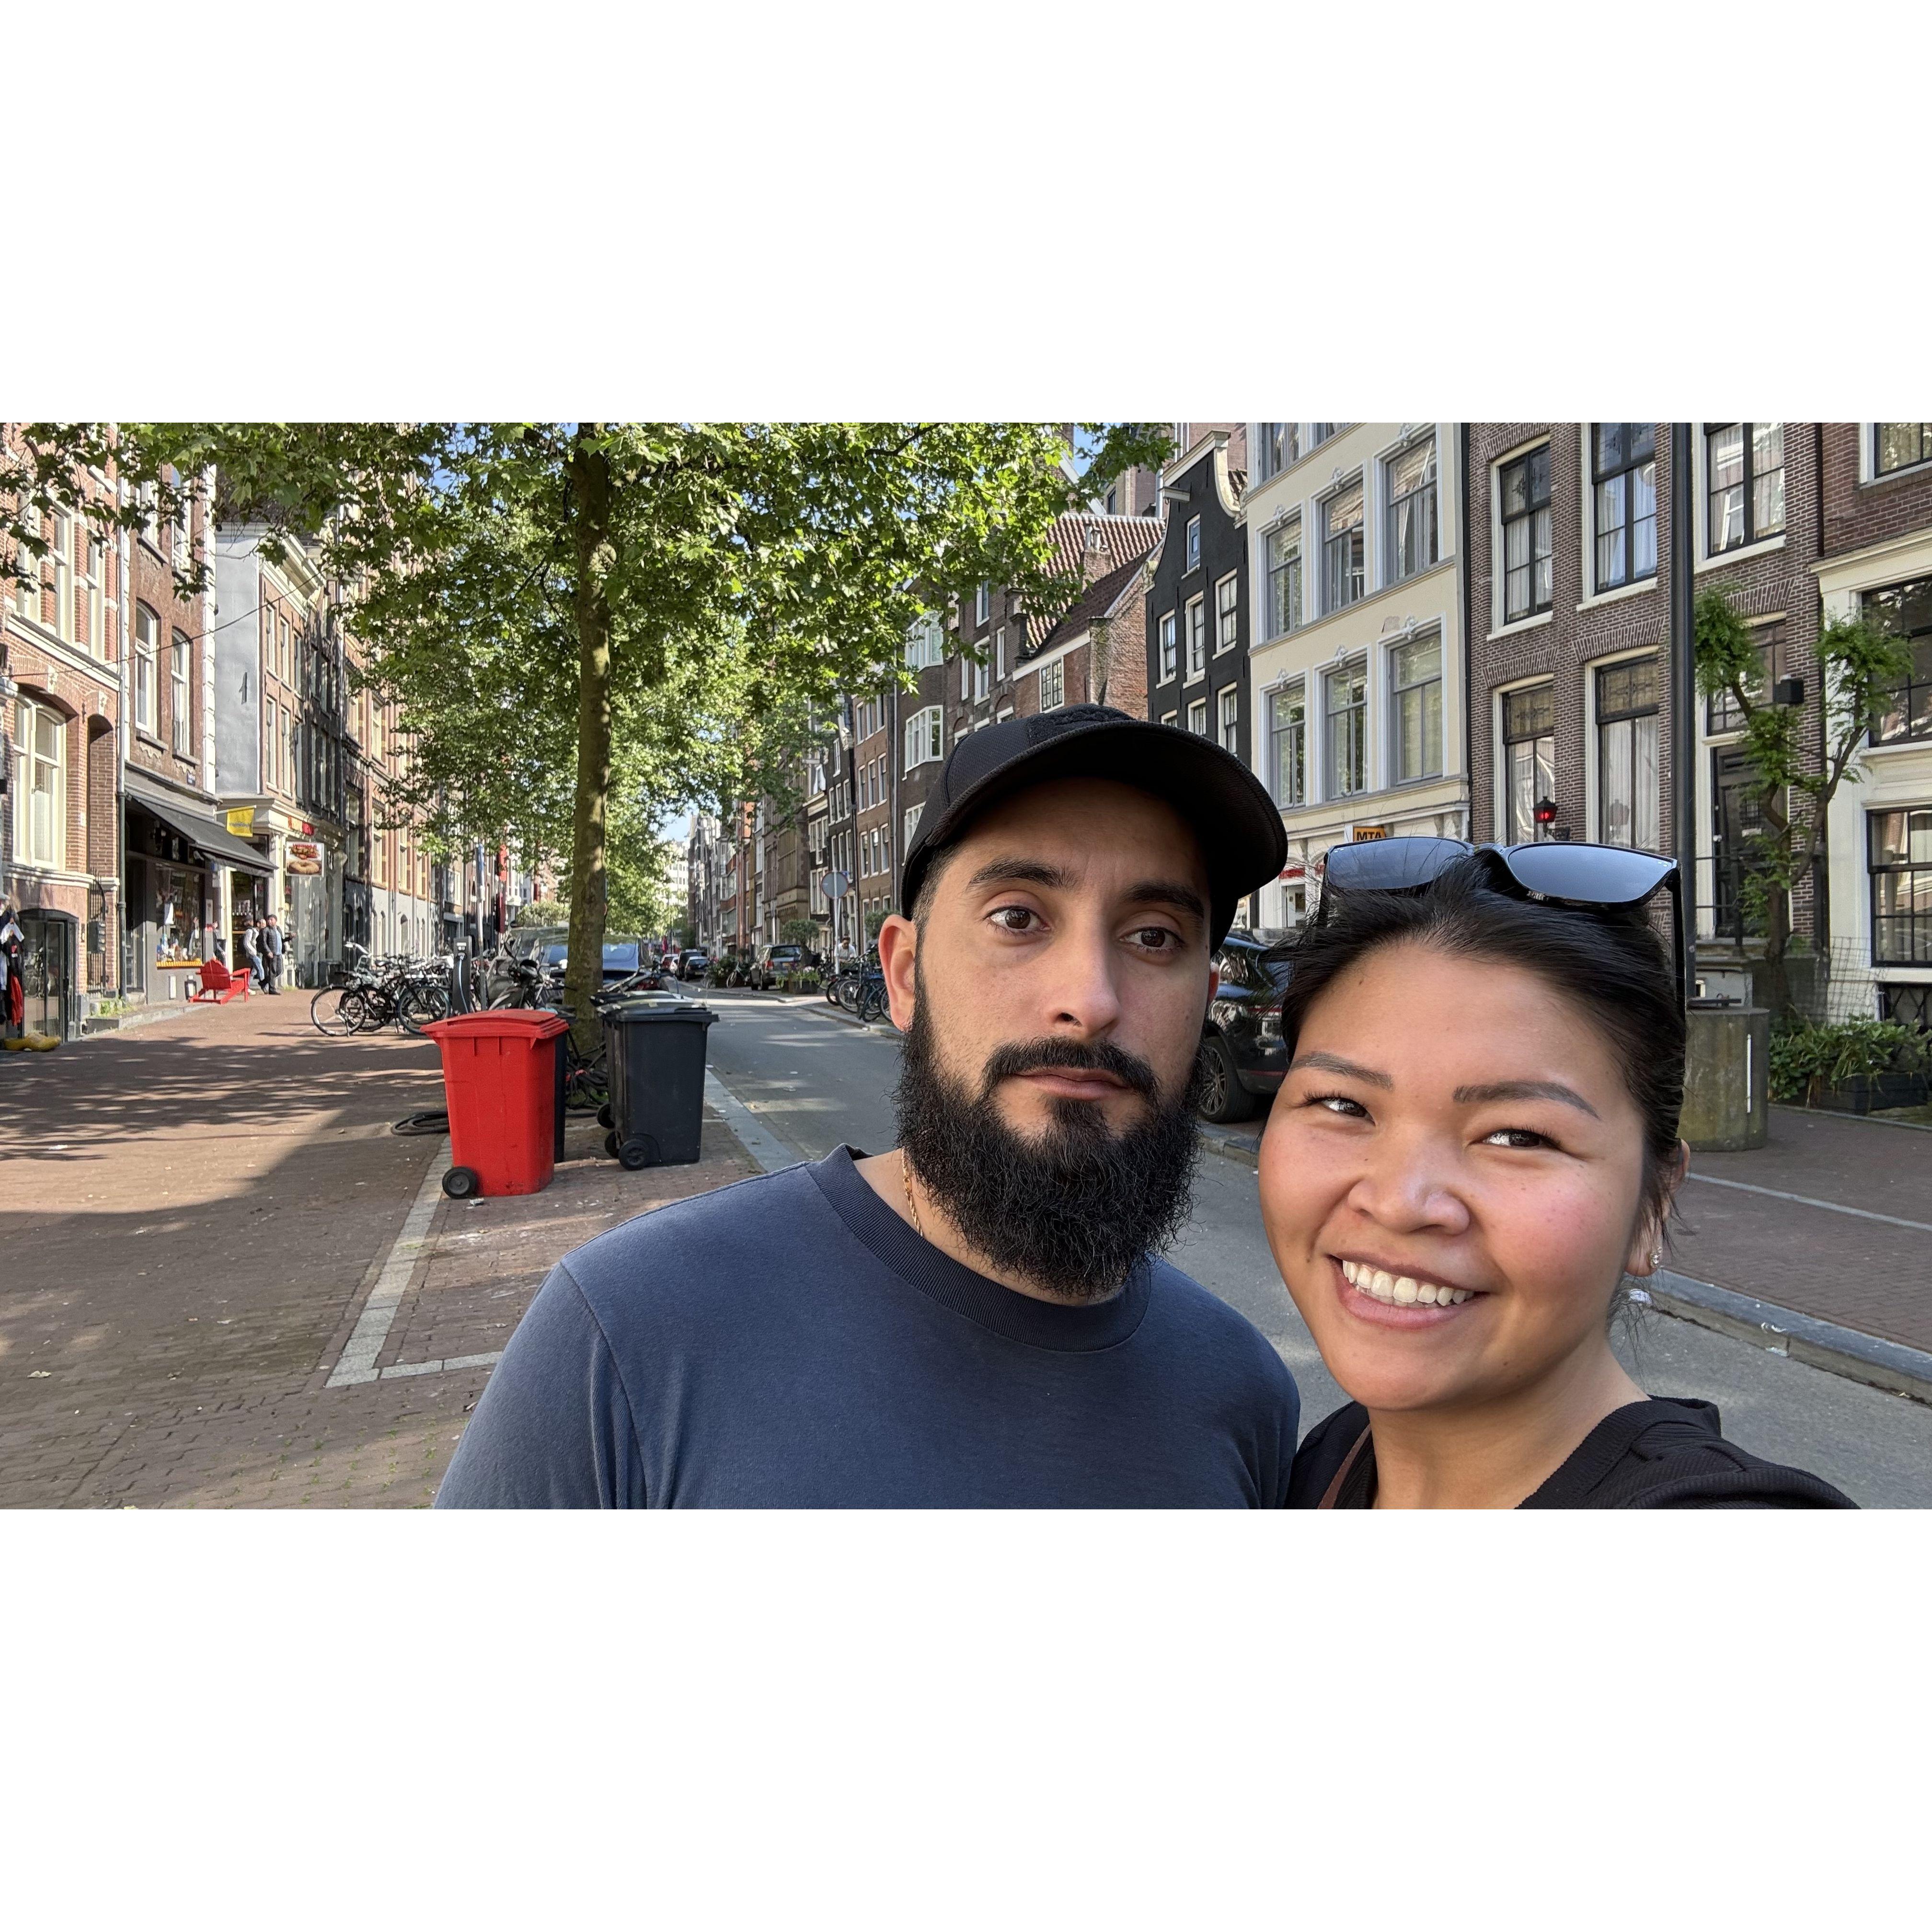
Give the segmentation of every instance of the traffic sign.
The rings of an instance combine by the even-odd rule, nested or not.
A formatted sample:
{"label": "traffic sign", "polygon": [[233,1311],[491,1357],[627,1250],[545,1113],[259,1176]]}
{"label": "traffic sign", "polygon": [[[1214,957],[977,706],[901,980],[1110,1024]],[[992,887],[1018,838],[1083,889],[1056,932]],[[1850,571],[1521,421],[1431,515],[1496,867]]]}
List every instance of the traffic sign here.
{"label": "traffic sign", "polygon": [[820,889],[821,894],[829,904],[842,898],[849,888],[850,882],[848,875],[840,871],[828,872],[821,881]]}

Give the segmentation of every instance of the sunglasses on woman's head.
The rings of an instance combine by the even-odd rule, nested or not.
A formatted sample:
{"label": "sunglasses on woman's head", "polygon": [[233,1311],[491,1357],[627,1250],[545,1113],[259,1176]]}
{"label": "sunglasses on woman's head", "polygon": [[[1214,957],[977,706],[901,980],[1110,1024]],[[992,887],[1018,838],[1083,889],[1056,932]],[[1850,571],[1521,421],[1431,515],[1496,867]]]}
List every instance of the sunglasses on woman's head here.
{"label": "sunglasses on woman's head", "polygon": [[[1453,866],[1474,855],[1507,875],[1520,890],[1538,898],[1584,908],[1635,908],[1667,886],[1675,902],[1679,890],[1678,869],[1674,860],[1653,854],[1622,847],[1577,842],[1480,846],[1443,837],[1416,836],[1366,841],[1332,847],[1325,857],[1322,899],[1314,922],[1322,924],[1330,891],[1414,892],[1425,890]],[[1672,921],[1680,998],[1684,982],[1681,919]]]}

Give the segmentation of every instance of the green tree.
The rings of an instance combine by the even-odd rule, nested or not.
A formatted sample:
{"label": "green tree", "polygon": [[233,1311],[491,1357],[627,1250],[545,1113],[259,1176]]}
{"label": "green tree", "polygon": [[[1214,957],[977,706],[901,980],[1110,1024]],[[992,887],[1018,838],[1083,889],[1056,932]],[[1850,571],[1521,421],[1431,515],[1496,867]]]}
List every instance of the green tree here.
{"label": "green tree", "polygon": [[[1820,709],[1777,703],[1766,687],[1764,662],[1754,634],[1724,590],[1711,588],[1698,596],[1694,616],[1697,688],[1705,698],[1725,696],[1742,719],[1741,747],[1752,772],[1751,794],[1761,826],[1751,838],[1740,886],[1746,910],[1763,921],[1766,934],[1762,996],[1774,1015],[1783,1016],[1790,1006],[1785,961],[1791,940],[1790,895],[1797,882],[1810,874],[1827,832],[1829,806],[1843,784],[1861,779],[1852,763],[1858,751],[1910,673],[1908,645],[1862,616],[1827,619],[1821,627],[1808,687],[1822,694]],[[1816,718],[1819,735],[1807,746],[1807,721]]]}
{"label": "green tree", "polygon": [[1093,452],[1076,476],[1057,425],[1010,423],[42,424],[16,496],[50,493],[104,451],[161,495],[212,470],[222,517],[262,527],[270,555],[285,532],[319,547],[325,569],[345,588],[350,626],[368,655],[365,680],[398,700],[412,736],[411,770],[392,802],[422,810],[434,841],[506,840],[530,857],[561,850],[572,883],[568,991],[576,1024],[589,1034],[610,900],[613,832],[634,797],[647,823],[677,804],[752,795],[778,782],[813,712],[824,717],[839,688],[902,676],[907,629],[928,603],[991,579],[1045,609],[1077,592],[1054,567],[1053,523],[1131,464],[1162,461],[1170,447],[1158,424],[1084,425]]}

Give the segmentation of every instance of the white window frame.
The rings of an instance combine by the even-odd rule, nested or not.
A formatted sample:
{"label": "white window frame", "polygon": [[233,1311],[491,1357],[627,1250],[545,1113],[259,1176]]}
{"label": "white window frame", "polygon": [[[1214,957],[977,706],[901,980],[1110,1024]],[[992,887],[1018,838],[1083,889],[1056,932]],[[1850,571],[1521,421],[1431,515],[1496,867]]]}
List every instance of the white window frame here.
{"label": "white window frame", "polygon": [[193,758],[192,644],[185,634],[176,631],[170,639],[171,746],[177,756]]}
{"label": "white window frame", "polygon": [[1550,797],[1555,801],[1556,782],[1556,764],[1557,736],[1554,710],[1556,680],[1544,672],[1515,679],[1492,688],[1491,694],[1491,734],[1492,782],[1492,824],[1498,842],[1537,842],[1547,838],[1549,828],[1537,827],[1532,820],[1528,841],[1514,842],[1511,827],[1508,746],[1504,736],[1506,699],[1512,694],[1547,687],[1552,692],[1552,729],[1550,732],[1552,766]]}
{"label": "white window frame", "polygon": [[[1648,460],[1651,474],[1653,565],[1648,573],[1639,576],[1628,574],[1630,545],[1626,542],[1627,577],[1619,583],[1606,585],[1599,578],[1597,484],[1594,475],[1594,431],[1604,424],[1588,421],[1580,425],[1580,453],[1581,470],[1584,581],[1588,586],[1590,600],[1632,596],[1657,588],[1660,584],[1664,547],[1664,506],[1658,494],[1656,425],[1652,424],[1652,454]],[[1635,464],[1616,473],[1632,478],[1644,465]],[[1634,532],[1639,519],[1627,515],[1625,529]]]}
{"label": "white window frame", "polygon": [[942,760],[944,756],[944,706],[934,705],[922,707],[908,720],[905,733],[905,771],[910,772],[921,764]]}
{"label": "white window frame", "polygon": [[134,722],[137,730],[158,736],[158,657],[160,626],[158,615],[143,604],[137,603],[134,620]]}
{"label": "white window frame", "polygon": [[1162,714],[1160,722],[1164,726],[1178,729],[1179,715],[1177,710],[1168,710]]}
{"label": "white window frame", "polygon": [[[1306,678],[1298,677],[1267,694],[1266,726],[1268,752],[1267,788],[1278,807],[1286,810],[1298,808],[1310,802],[1309,769],[1309,721]],[[1296,796],[1282,796],[1277,739],[1292,729],[1298,729],[1300,738],[1300,784]],[[1301,714],[1298,728],[1285,726],[1279,722],[1282,709],[1291,701],[1300,704]]]}
{"label": "white window frame", "polygon": [[990,583],[982,582],[976,587],[975,604],[975,622],[982,624],[989,621],[991,613]]}
{"label": "white window frame", "polygon": [[903,814],[903,828],[902,850],[909,850],[922,812],[922,802],[907,808]]}
{"label": "white window frame", "polygon": [[1207,698],[1204,696],[1191,700],[1187,709],[1187,729],[1190,734],[1205,738],[1209,736]]}
{"label": "white window frame", "polygon": [[[1438,781],[1446,774],[1448,730],[1446,666],[1442,631],[1432,625],[1420,628],[1413,634],[1392,640],[1384,651],[1385,676],[1388,693],[1388,770],[1390,784],[1419,784]],[[1432,765],[1424,770],[1405,774],[1401,770],[1401,696],[1405,691],[1425,690],[1432,682],[1438,687],[1437,721]],[[1401,650],[1432,641],[1437,648],[1437,664],[1435,678],[1400,687],[1396,682],[1397,657]]]}
{"label": "white window frame", "polygon": [[994,634],[992,678],[994,683],[1004,682],[1007,674],[1006,648],[1006,628],[1002,625],[996,629]]}
{"label": "white window frame", "polygon": [[1239,640],[1239,572],[1231,572],[1218,580],[1215,586],[1214,642],[1214,654],[1217,656],[1236,648]]}
{"label": "white window frame", "polygon": [[[68,719],[52,706],[23,696],[16,697],[14,790],[15,801],[15,852],[24,862],[55,870],[65,870],[67,857],[67,808]],[[34,836],[33,800],[42,794],[39,781],[42,768],[50,766],[52,773],[45,845]],[[51,758],[42,757],[39,749],[39,728],[43,720],[51,724],[54,750]]]}
{"label": "white window frame", "polygon": [[[1442,501],[1440,454],[1438,435],[1433,424],[1399,446],[1380,462],[1382,536],[1381,548],[1382,586],[1388,588],[1423,574],[1442,562]],[[1430,454],[1425,484],[1412,494],[1418,500],[1426,494],[1432,500],[1432,555],[1406,572],[1400,568],[1400,554],[1396,532],[1396,498],[1392,495],[1396,467],[1404,458],[1426,447]]]}
{"label": "white window frame", "polygon": [[[1655,762],[1660,774],[1667,750],[1663,735],[1668,670],[1667,646],[1660,643],[1616,651],[1584,662],[1581,668],[1583,681],[1585,779],[1585,820],[1588,836],[1593,842],[1613,843],[1604,836],[1601,819],[1605,799],[1600,740],[1604,725],[1598,712],[1598,683],[1599,673],[1622,664],[1648,658],[1656,662],[1656,710],[1647,715],[1655,719]],[[1650,807],[1657,812],[1658,840],[1662,838],[1665,814],[1660,784]],[[1632,845],[1624,848],[1654,852],[1659,847]]]}
{"label": "white window frame", "polygon": [[[1317,500],[1316,512],[1320,576],[1320,614],[1325,616],[1348,609],[1364,601],[1369,593],[1370,560],[1368,553],[1370,521],[1366,514],[1368,494],[1365,476],[1359,470]],[[1332,600],[1330,593],[1328,553],[1332,538],[1329,527],[1329,517],[1333,505],[1352,492],[1361,498],[1360,520],[1355,528],[1362,543],[1362,561],[1359,573],[1350,572],[1352,579],[1358,574],[1361,588],[1355,596],[1341,601]]]}
{"label": "white window frame", "polygon": [[975,704],[984,701],[988,695],[991,683],[988,664],[984,656],[977,656],[974,662],[971,701]]}
{"label": "white window frame", "polygon": [[1239,692],[1237,685],[1230,684],[1222,688],[1219,697],[1218,740],[1221,747],[1238,758],[1240,756],[1239,720]]}
{"label": "white window frame", "polygon": [[[1318,687],[1323,706],[1320,715],[1322,778],[1324,800],[1359,799],[1376,789],[1372,756],[1374,739],[1374,684],[1365,656],[1358,653],[1323,668]],[[1328,702],[1330,680],[1358,675],[1362,682],[1361,784],[1348,791],[1342,791],[1338,784],[1330,718],[1342,714],[1331,712]]]}
{"label": "white window frame", "polygon": [[[1306,551],[1303,517],[1298,509],[1285,517],[1265,532],[1261,558],[1262,573],[1262,597],[1264,620],[1270,625],[1270,638],[1287,636],[1301,625],[1306,574]],[[1285,543],[1291,530],[1294,533],[1294,553],[1292,562],[1292,593],[1288,598],[1285,622],[1274,628],[1275,619],[1283,614],[1277,611],[1274,584],[1276,567],[1272,560],[1279,545]]]}
{"label": "white window frame", "polygon": [[[1553,617],[1556,548],[1554,460],[1554,445],[1549,436],[1539,436],[1494,458],[1489,465],[1490,544],[1492,556],[1490,627],[1492,635],[1549,624]],[[1514,618],[1507,616],[1508,575],[1506,520],[1501,487],[1504,472],[1540,450],[1548,452],[1552,467],[1550,503],[1541,513],[1550,518],[1550,542],[1551,603]],[[1530,513],[1532,555],[1531,592],[1533,601],[1534,590],[1534,518],[1538,512]]]}
{"label": "white window frame", "polygon": [[1158,682],[1163,683],[1174,680],[1178,673],[1178,613],[1172,610],[1161,615],[1158,622]]}
{"label": "white window frame", "polygon": [[1038,679],[1040,710],[1043,712],[1061,707],[1064,702],[1064,658],[1058,657],[1040,668]]}
{"label": "white window frame", "polygon": [[1204,675],[1208,660],[1207,625],[1204,598],[1198,596],[1188,600],[1186,608],[1186,670],[1184,682],[1192,682]]}
{"label": "white window frame", "polygon": [[1201,518],[1198,514],[1188,519],[1185,529],[1184,554],[1184,574],[1200,566],[1202,550],[1201,536]]}

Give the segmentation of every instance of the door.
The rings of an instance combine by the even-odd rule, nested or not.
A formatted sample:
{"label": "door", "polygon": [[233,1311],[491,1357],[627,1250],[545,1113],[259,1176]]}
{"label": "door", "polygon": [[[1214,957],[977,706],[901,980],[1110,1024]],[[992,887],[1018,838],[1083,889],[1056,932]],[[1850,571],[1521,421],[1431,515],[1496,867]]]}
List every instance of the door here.
{"label": "door", "polygon": [[22,910],[18,915],[23,942],[20,961],[24,998],[23,1030],[64,1039],[69,1036],[74,970],[75,922],[70,918],[35,910]]}
{"label": "door", "polygon": [[1767,933],[1768,920],[1761,896],[1746,890],[1752,871],[1751,844],[1763,829],[1756,775],[1745,754],[1720,749],[1712,753],[1714,934],[1721,938],[1762,938]]}

